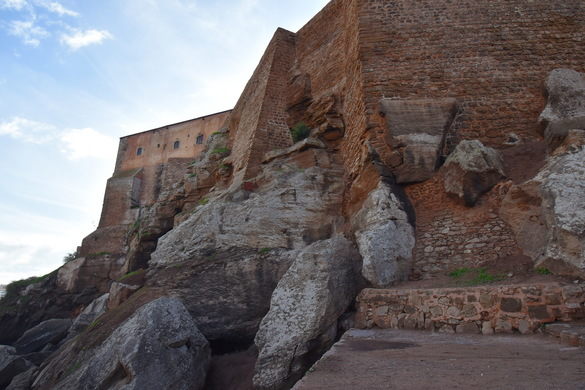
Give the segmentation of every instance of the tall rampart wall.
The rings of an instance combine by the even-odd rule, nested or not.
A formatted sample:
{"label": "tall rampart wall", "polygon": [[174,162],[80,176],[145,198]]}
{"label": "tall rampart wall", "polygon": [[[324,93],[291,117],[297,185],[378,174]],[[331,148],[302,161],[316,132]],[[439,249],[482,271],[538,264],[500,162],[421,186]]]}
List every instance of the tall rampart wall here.
{"label": "tall rampart wall", "polygon": [[271,150],[290,146],[292,141],[287,123],[285,110],[286,98],[285,88],[289,77],[289,71],[294,57],[295,43],[295,34],[279,28],[275,33],[253,75],[247,84],[230,117],[229,121],[231,153],[231,159],[233,163],[234,181],[239,182],[255,175],[265,153]]}

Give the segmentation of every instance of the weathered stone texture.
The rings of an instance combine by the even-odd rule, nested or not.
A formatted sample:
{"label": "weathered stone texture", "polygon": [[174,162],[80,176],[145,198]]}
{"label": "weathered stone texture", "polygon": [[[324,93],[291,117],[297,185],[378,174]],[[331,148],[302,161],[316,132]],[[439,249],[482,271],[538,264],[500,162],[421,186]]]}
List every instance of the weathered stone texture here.
{"label": "weathered stone texture", "polygon": [[539,266],[548,268],[556,273],[579,276],[585,276],[585,195],[585,141],[570,134],[565,141],[566,145],[561,145],[549,159],[545,167],[532,179],[526,182],[512,187],[503,201],[501,213],[514,231],[522,248]]}
{"label": "weathered stone texture", "polygon": [[301,249],[313,242],[329,238],[335,230],[343,194],[343,186],[340,175],[340,167],[324,149],[308,149],[286,159],[275,160],[263,166],[264,174],[254,191],[239,190],[226,193],[195,210],[185,221],[159,240],[159,244],[150,261],[149,283],[166,288],[175,294],[182,297],[206,337],[211,340],[252,340],[262,318],[268,310],[271,294],[279,280]]}
{"label": "weathered stone texture", "polygon": [[375,327],[437,330],[454,333],[511,333],[514,329],[524,334],[533,332],[543,324],[558,321],[567,321],[585,318],[585,285],[560,285],[552,283],[549,284],[470,287],[464,288],[383,290],[365,289],[358,296],[358,310],[356,320],[357,327],[364,328]]}
{"label": "weathered stone texture", "polygon": [[456,196],[463,200],[467,206],[473,206],[482,194],[488,191],[496,184],[505,178],[502,157],[498,151],[484,146],[480,141],[476,140],[469,141],[465,140],[458,144],[453,153],[449,155],[443,167],[442,172],[444,179],[444,187],[447,192]]}
{"label": "weathered stone texture", "polygon": [[312,363],[311,356],[318,356],[333,344],[337,330],[337,320],[350,304],[357,292],[357,283],[356,272],[359,267],[359,255],[351,242],[340,235],[330,239],[314,243],[302,250],[278,284],[272,296],[270,310],[263,319],[255,339],[259,352],[254,379],[255,386],[259,389],[270,389],[283,388],[295,382]]}
{"label": "weathered stone texture", "polygon": [[539,121],[544,128],[544,136],[548,143],[551,150],[553,150],[563,142],[570,130],[577,129],[585,131],[585,75],[574,70],[570,69],[555,69],[549,74],[545,84],[547,92],[547,105],[539,117]]}
{"label": "weathered stone texture", "polygon": [[412,266],[412,252],[415,242],[414,229],[409,220],[404,204],[392,190],[391,186],[381,181],[376,189],[372,191],[364,203],[362,208],[354,217],[352,221],[356,239],[360,253],[363,259],[362,274],[373,286],[380,287],[388,286],[406,278]]}
{"label": "weathered stone texture", "polygon": [[439,165],[441,153],[445,142],[445,138],[456,112],[456,99],[428,99],[408,100],[386,99],[380,100],[379,111],[386,123],[385,128],[386,132],[385,139],[387,144],[393,151],[388,162],[391,166],[397,183],[406,183],[423,181],[432,177]]}
{"label": "weathered stone texture", "polygon": [[[36,378],[33,389],[103,389],[114,388],[154,390],[163,388],[182,389],[186,390],[203,388],[210,357],[210,350],[207,340],[201,335],[191,317],[181,302],[175,298],[160,298],[145,305],[122,324],[99,346],[88,351],[80,351],[74,361],[74,365],[59,376],[56,368],[60,363],[59,359],[53,359]],[[59,352],[68,354],[66,348]]]}

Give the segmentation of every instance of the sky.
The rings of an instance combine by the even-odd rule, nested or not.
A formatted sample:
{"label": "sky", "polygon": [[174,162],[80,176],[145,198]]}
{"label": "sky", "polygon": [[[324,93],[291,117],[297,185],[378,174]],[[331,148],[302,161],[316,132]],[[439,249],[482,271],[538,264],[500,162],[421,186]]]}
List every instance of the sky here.
{"label": "sky", "polygon": [[327,0],[61,0],[0,0],[0,284],[32,276],[44,275],[62,265],[64,256],[75,250],[83,238],[97,228],[107,178],[113,172],[119,137],[232,108],[278,26],[295,32],[326,4]]}

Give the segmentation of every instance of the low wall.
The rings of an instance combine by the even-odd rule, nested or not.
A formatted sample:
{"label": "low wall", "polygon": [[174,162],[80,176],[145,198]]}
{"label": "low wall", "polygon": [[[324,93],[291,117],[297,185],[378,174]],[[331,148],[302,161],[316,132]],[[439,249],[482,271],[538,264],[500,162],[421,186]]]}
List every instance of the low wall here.
{"label": "low wall", "polygon": [[369,328],[373,327],[386,328],[422,329],[450,333],[481,333],[486,334],[519,332],[523,334],[531,333],[539,329],[542,324],[558,321],[568,321],[585,318],[585,285],[561,285],[554,283],[533,285],[485,286],[478,287],[431,289],[365,289],[358,295],[357,302],[358,310],[356,318],[356,328]]}

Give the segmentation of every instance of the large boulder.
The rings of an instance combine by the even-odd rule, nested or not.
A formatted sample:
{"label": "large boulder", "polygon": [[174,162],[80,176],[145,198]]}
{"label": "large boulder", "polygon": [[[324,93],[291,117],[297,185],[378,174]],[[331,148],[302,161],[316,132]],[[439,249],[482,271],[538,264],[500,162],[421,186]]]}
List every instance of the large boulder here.
{"label": "large boulder", "polygon": [[10,346],[0,345],[0,389],[3,389],[8,386],[14,377],[24,372],[33,367],[32,363],[17,354],[16,349]]}
{"label": "large boulder", "polygon": [[55,345],[65,338],[72,323],[72,320],[68,319],[52,319],[43,322],[25,332],[14,344],[19,354],[26,354],[40,351],[48,345],[50,344]]}
{"label": "large boulder", "polygon": [[369,194],[361,209],[351,220],[359,250],[363,260],[362,271],[363,277],[376,287],[384,287],[405,279],[410,271],[412,260],[412,253],[415,243],[414,229],[409,220],[405,198],[401,199],[386,182],[381,181],[376,189]]}
{"label": "large boulder", "polygon": [[63,390],[94,389],[112,389],[117,388],[143,390],[167,389],[186,390],[203,388],[210,359],[210,349],[207,341],[198,330],[192,318],[179,299],[163,297],[146,304],[139,309],[116,329],[112,333],[101,345],[74,353],[73,342],[63,347],[64,358],[70,359],[72,365],[59,376],[55,365],[62,363],[56,358],[47,365],[35,380],[32,389],[48,389],[57,388]]}
{"label": "large boulder", "polygon": [[317,242],[303,249],[280,281],[272,296],[270,310],[263,320],[255,340],[259,352],[254,379],[254,384],[257,389],[279,389],[293,384],[312,363],[333,343],[337,328],[337,320],[350,304],[357,293],[356,271],[359,267],[359,255],[350,242],[342,236],[336,236],[332,239]]}
{"label": "large boulder", "polygon": [[[251,343],[262,318],[269,309],[271,293],[300,250],[312,242],[330,238],[337,222],[343,193],[343,184],[339,167],[330,163],[326,150],[312,148],[288,157],[275,160],[265,165],[263,175],[250,185],[250,190],[240,189],[229,191],[199,207],[183,222],[160,239],[156,251],[151,255],[148,285],[165,289],[174,295],[182,298],[201,331],[208,340],[225,342],[232,345]],[[305,162],[314,166],[303,167]]]}
{"label": "large boulder", "polygon": [[397,183],[407,183],[424,181],[432,177],[439,165],[441,152],[444,145],[446,135],[452,123],[457,111],[456,100],[452,98],[438,99],[423,99],[401,100],[384,98],[379,101],[379,112],[386,122],[385,140],[392,150],[392,154],[389,163],[396,178]]}
{"label": "large boulder", "polygon": [[532,180],[511,187],[503,201],[500,213],[512,228],[516,235],[519,245],[524,249],[525,253],[533,258],[538,267],[546,267],[554,273],[585,277],[585,138],[570,132],[565,141],[548,160],[547,164]]}
{"label": "large boulder", "polygon": [[545,138],[551,151],[562,143],[570,130],[577,129],[585,132],[585,74],[569,69],[554,69],[549,75],[545,83],[548,99],[546,107],[540,115],[539,120],[544,129]]}
{"label": "large boulder", "polygon": [[445,192],[455,195],[464,201],[467,206],[473,206],[481,195],[489,190],[496,184],[505,178],[502,158],[499,152],[494,149],[484,146],[479,140],[466,140],[459,143],[453,152],[447,159],[443,167],[444,181]]}

